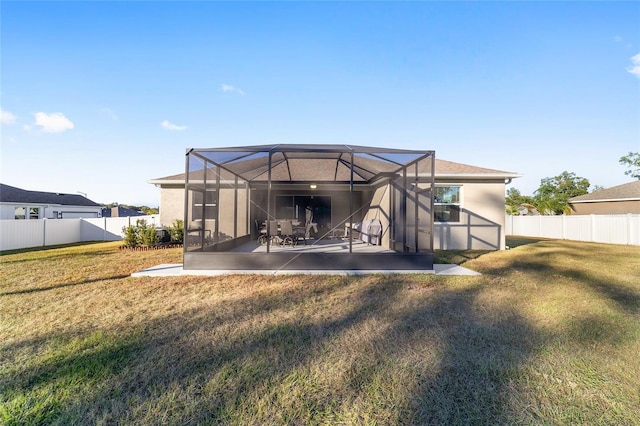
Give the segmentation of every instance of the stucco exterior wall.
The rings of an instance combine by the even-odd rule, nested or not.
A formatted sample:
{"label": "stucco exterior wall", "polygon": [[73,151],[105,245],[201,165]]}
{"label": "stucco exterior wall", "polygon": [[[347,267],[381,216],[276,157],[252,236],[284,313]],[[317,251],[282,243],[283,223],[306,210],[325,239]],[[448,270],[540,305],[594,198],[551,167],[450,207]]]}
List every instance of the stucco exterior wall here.
{"label": "stucco exterior wall", "polygon": [[[436,184],[460,185],[462,189],[461,212],[460,223],[445,223],[435,222],[434,227],[434,249],[452,250],[479,249],[491,250],[504,249],[505,245],[504,224],[504,207],[505,185],[503,180],[487,181],[466,181],[437,179]],[[379,217],[383,226],[383,245],[389,247],[389,211],[391,210],[390,191],[385,191],[386,186],[382,186],[373,191],[354,191],[354,211],[373,199],[372,205],[387,207],[369,207],[354,215],[353,222],[359,222],[366,218]],[[160,218],[163,225],[170,225],[177,219],[184,219],[184,187],[161,187]],[[330,195],[332,199],[332,227],[340,226],[349,215],[349,191],[317,191],[316,195]],[[249,232],[255,232],[253,219],[266,220],[266,204],[266,191],[252,191],[251,220]],[[293,190],[289,191],[273,191],[273,195],[282,194],[309,195],[309,192]],[[240,213],[238,217],[239,227],[241,223],[248,219]],[[228,205],[221,190],[221,206]],[[219,229],[230,235],[233,233],[232,225],[230,229]],[[244,199],[243,190],[239,190],[239,197]],[[224,221],[232,224],[232,220]],[[233,190],[229,196],[233,196]],[[275,203],[274,197],[271,203]]]}
{"label": "stucco exterior wall", "polygon": [[635,201],[606,201],[600,202],[578,203],[572,204],[574,211],[570,214],[577,215],[600,214],[620,214],[633,213],[637,214],[640,213],[640,200]]}
{"label": "stucco exterior wall", "polygon": [[390,226],[391,208],[390,185],[386,184],[375,189],[369,198],[370,202],[369,206],[362,220],[376,219],[380,220],[382,227],[381,247],[390,248]]}
{"label": "stucco exterior wall", "polygon": [[456,223],[434,222],[434,249],[451,250],[477,249],[484,250],[496,250],[505,248],[504,221],[504,211],[505,185],[503,180],[489,182],[485,181],[481,182],[439,181],[435,184],[461,185],[462,189],[460,221]]}
{"label": "stucco exterior wall", "polygon": [[177,220],[184,220],[184,186],[163,186],[160,191],[160,221],[162,225],[167,226],[172,225]]}
{"label": "stucco exterior wall", "polygon": [[[244,187],[237,190],[237,209],[235,208],[236,204],[236,190],[223,187],[220,191],[219,205],[220,223],[219,232],[226,236],[234,238],[250,234],[251,230],[247,222],[247,191]],[[234,217],[236,221],[234,227]]]}

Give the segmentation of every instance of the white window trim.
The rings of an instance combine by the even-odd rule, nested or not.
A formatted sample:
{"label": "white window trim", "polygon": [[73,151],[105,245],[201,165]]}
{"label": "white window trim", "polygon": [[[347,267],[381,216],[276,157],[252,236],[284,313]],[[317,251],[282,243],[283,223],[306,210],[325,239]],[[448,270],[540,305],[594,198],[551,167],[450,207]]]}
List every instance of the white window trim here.
{"label": "white window trim", "polygon": [[451,224],[462,223],[462,215],[464,199],[464,184],[458,183],[443,183],[437,184],[437,182],[434,186],[434,193],[436,188],[441,187],[459,187],[459,203],[439,203],[434,201],[434,211],[436,206],[443,205],[451,205],[458,206],[460,215],[459,220],[454,222],[452,221],[445,221],[447,222],[437,221],[434,216],[434,224]]}

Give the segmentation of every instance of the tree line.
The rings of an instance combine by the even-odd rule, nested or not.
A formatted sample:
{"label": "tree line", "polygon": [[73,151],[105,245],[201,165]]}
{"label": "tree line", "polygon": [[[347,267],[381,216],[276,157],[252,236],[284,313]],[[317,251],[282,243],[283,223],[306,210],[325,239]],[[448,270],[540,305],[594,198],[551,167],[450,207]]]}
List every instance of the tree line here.
{"label": "tree line", "polygon": [[[589,193],[590,182],[586,178],[578,176],[574,172],[563,171],[559,176],[543,178],[539,187],[532,196],[524,195],[516,188],[510,188],[507,192],[505,200],[505,211],[509,214],[517,215],[535,213],[546,215],[570,214],[571,210],[569,199]],[[627,167],[625,174],[640,181],[640,152],[631,152],[620,158],[619,163]],[[595,186],[592,193],[603,188]]]}

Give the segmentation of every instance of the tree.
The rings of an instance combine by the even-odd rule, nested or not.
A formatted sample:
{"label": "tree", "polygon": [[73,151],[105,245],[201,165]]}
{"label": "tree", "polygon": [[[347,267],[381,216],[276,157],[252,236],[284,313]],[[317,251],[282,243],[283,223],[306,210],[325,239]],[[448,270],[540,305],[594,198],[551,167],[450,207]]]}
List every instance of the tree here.
{"label": "tree", "polygon": [[586,178],[576,176],[576,174],[565,171],[559,175],[554,177],[542,179],[540,187],[535,191],[533,204],[541,214],[553,215],[554,214],[565,214],[570,213],[571,209],[569,203],[569,199],[576,196],[587,194],[590,184]]}
{"label": "tree", "polygon": [[529,196],[522,195],[517,188],[511,188],[506,192],[505,203],[505,210],[508,214],[515,215],[521,215],[520,208],[525,207],[530,211],[533,207],[533,197]]}
{"label": "tree", "polygon": [[640,152],[629,152],[627,156],[622,156],[619,161],[619,163],[628,167],[628,171],[625,171],[625,175],[631,176],[632,178],[640,180]]}

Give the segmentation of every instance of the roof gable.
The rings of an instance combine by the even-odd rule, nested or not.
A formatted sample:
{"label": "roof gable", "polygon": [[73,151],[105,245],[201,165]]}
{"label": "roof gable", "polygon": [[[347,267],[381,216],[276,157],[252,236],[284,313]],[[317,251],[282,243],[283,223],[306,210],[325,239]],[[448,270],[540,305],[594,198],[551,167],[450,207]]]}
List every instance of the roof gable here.
{"label": "roof gable", "polygon": [[82,206],[91,207],[99,207],[100,205],[80,195],[72,194],[56,193],[26,190],[4,184],[0,184],[0,202],[7,203],[30,204],[41,204],[64,205]]}

